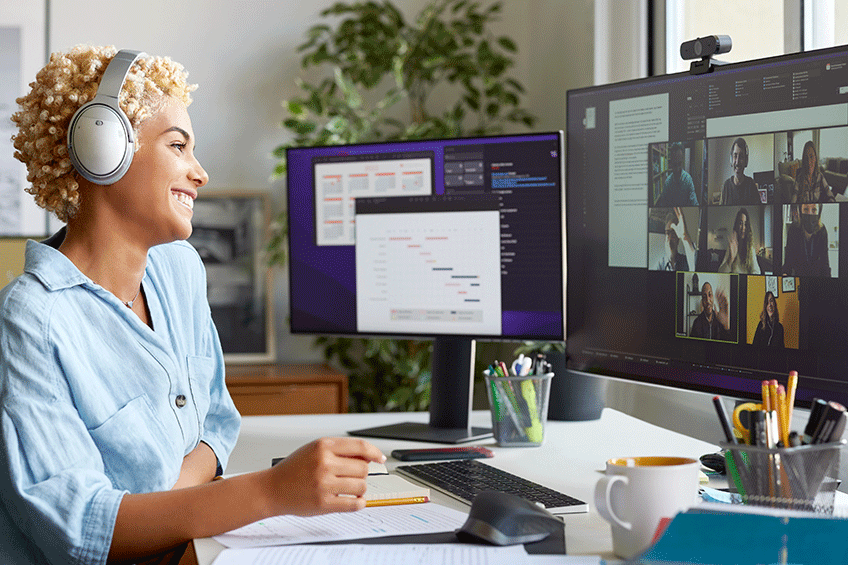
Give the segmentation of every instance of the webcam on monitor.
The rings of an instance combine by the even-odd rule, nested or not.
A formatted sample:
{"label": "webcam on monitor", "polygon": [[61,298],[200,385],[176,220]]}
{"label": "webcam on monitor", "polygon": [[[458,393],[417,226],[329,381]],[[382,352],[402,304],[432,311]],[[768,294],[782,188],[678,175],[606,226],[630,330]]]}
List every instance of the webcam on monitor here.
{"label": "webcam on monitor", "polygon": [[710,35],[681,43],[680,51],[681,57],[686,60],[708,57],[718,54],[730,52],[732,45],[732,41],[729,35]]}
{"label": "webcam on monitor", "polygon": [[701,59],[692,62],[690,66],[690,74],[699,74],[711,72],[714,66],[724,64],[724,62],[712,58],[714,55],[729,52],[732,47],[732,41],[729,35],[709,35],[711,36],[701,37],[688,41],[682,43],[680,49],[681,56],[684,60],[697,59]]}

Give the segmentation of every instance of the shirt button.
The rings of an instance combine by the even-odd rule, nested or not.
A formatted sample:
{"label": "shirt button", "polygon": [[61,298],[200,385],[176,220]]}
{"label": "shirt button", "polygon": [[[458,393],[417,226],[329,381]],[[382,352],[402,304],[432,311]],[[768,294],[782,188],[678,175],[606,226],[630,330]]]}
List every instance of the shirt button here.
{"label": "shirt button", "polygon": [[175,401],[176,407],[181,408],[185,406],[187,401],[186,396],[181,394],[176,397]]}

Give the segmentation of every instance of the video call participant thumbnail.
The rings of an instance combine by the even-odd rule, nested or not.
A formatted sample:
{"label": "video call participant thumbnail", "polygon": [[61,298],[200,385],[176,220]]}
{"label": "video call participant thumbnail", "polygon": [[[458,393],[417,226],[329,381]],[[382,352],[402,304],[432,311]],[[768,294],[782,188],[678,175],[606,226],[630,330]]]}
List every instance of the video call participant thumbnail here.
{"label": "video call participant thumbnail", "polygon": [[829,250],[827,229],[823,223],[821,218],[824,206],[818,203],[806,203],[799,205],[791,205],[792,222],[786,226],[783,273],[787,275],[804,276],[831,277],[831,267],[829,261]]}
{"label": "video call participant thumbnail", "polygon": [[[688,228],[689,224],[697,224],[698,208],[676,208],[671,209],[663,208],[656,208],[649,210],[649,224],[650,228],[649,241],[650,258],[649,263],[651,270],[668,271],[688,271],[695,268],[696,262],[697,250]],[[655,233],[660,228],[656,225],[661,221],[664,229],[662,233]],[[686,221],[686,215],[690,216],[690,222]]]}
{"label": "video call participant thumbnail", "polygon": [[669,168],[666,172],[666,177],[663,183],[663,188],[662,192],[655,202],[655,206],[698,206],[699,204],[692,175],[684,169],[685,151],[684,146],[680,143],[672,143],[669,149]]}
{"label": "video call participant thumbnail", "polygon": [[[734,321],[738,298],[735,294],[738,292],[737,277],[727,274],[705,273],[698,273],[700,284],[700,299],[697,303],[697,309],[693,308],[696,304],[690,303],[683,306],[688,314],[686,318],[690,326],[686,335],[690,338],[733,342],[737,342],[738,323]],[[682,284],[684,278],[678,277],[678,284]],[[698,292],[695,288],[692,293]],[[695,293],[693,299],[697,297]]]}
{"label": "video call participant thumbnail", "polygon": [[720,205],[755,205],[761,203],[758,187],[753,178],[744,174],[749,162],[749,147],[744,138],[738,137],[732,142],[730,154],[730,164],[733,174],[723,183]]}
{"label": "video call participant thumbnail", "polygon": [[737,212],[731,229],[728,236],[728,246],[718,270],[723,273],[756,274],[761,273],[754,242],[755,235],[753,231],[751,213],[745,208],[740,208]]}

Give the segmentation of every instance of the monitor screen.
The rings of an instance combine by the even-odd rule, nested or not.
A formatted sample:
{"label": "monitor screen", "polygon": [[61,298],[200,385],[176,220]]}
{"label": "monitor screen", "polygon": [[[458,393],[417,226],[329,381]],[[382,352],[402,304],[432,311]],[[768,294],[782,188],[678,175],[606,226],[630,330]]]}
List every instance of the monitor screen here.
{"label": "monitor screen", "polygon": [[294,147],[287,150],[290,259],[291,332],[295,333],[426,338],[435,338],[431,422],[436,427],[456,428],[450,416],[445,426],[433,421],[442,404],[445,410],[465,419],[470,408],[461,395],[470,394],[471,365],[469,345],[473,339],[510,340],[564,340],[563,182],[563,133],[550,133],[315,147]]}
{"label": "monitor screen", "polygon": [[569,91],[567,97],[567,358],[568,369],[743,398],[759,398],[763,379],[786,383],[788,371],[799,371],[798,403],[806,407],[816,397],[848,404],[848,349],[844,344],[848,331],[848,267],[839,225],[848,221],[848,46],[717,67],[708,74],[682,73]]}

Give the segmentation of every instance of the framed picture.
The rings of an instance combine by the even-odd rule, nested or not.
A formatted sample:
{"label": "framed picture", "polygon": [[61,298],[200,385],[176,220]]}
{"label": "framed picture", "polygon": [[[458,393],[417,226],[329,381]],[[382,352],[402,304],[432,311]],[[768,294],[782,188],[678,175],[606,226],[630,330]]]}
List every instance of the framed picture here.
{"label": "framed picture", "polygon": [[275,347],[271,302],[271,273],[263,258],[263,254],[269,223],[268,196],[261,192],[233,191],[202,191],[194,203],[193,232],[188,241],[197,249],[206,267],[208,296],[213,319],[220,337],[225,358],[228,363],[249,363],[275,361]]}
{"label": "framed picture", "polygon": [[765,286],[766,292],[772,292],[776,299],[779,295],[778,282],[778,276],[765,276]]}
{"label": "framed picture", "polygon": [[48,213],[36,205],[33,197],[24,191],[27,184],[25,166],[15,158],[11,137],[17,130],[10,118],[17,110],[16,98],[25,94],[29,89],[28,85],[46,61],[46,0],[27,0],[24,7],[18,2],[5,2],[0,5],[0,237],[40,237],[48,234]]}
{"label": "framed picture", "polygon": [[785,293],[791,292],[795,292],[795,277],[782,277],[782,288]]}

